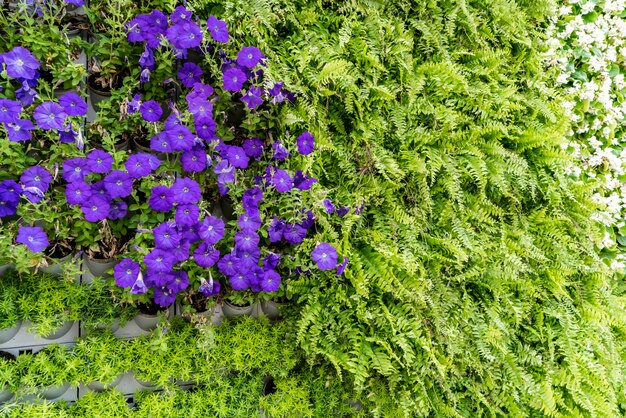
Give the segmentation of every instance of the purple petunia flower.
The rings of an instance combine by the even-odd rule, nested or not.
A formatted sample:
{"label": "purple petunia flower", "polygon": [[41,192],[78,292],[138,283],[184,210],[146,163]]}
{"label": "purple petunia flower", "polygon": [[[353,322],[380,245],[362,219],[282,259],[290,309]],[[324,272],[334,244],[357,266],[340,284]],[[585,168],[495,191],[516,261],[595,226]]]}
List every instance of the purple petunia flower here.
{"label": "purple petunia flower", "polygon": [[310,177],[302,172],[301,170],[297,170],[294,176],[293,181],[294,186],[300,190],[309,190],[312,186],[314,184],[318,182],[317,178]]}
{"label": "purple petunia flower", "polygon": [[191,204],[184,205],[179,205],[176,207],[175,220],[177,226],[183,227],[195,225],[198,221],[199,213],[199,209],[197,205]]}
{"label": "purple petunia flower", "polygon": [[7,123],[15,122],[19,120],[19,116],[22,111],[22,105],[18,102],[4,98],[0,98],[0,122]]}
{"label": "purple petunia flower", "polygon": [[64,161],[63,166],[63,172],[62,176],[67,182],[82,181],[85,175],[89,174],[88,163],[85,157],[77,157]]}
{"label": "purple petunia flower", "polygon": [[81,205],[81,209],[84,215],[86,220],[90,222],[97,222],[106,219],[109,213],[110,209],[110,201],[107,199],[99,197],[93,197],[88,201]]}
{"label": "purple petunia flower", "polygon": [[8,75],[13,78],[30,80],[37,78],[37,69],[41,66],[35,58],[27,49],[20,46],[18,46],[6,53],[2,54],[2,60],[6,66],[6,70]]}
{"label": "purple petunia flower", "polygon": [[349,211],[351,209],[347,206],[343,206],[340,208],[336,209],[336,214],[341,217],[345,216]]}
{"label": "purple petunia flower", "polygon": [[214,295],[219,294],[220,290],[221,290],[221,286],[219,282],[212,279],[207,282],[205,278],[201,278],[201,284],[197,291],[203,293],[207,298]]}
{"label": "purple petunia flower", "polygon": [[194,120],[201,120],[208,119],[213,120],[213,103],[204,98],[196,98],[192,100],[188,100],[188,111],[194,116]]}
{"label": "purple petunia flower", "polygon": [[200,187],[196,181],[190,178],[178,178],[174,184],[171,188],[172,195],[173,197],[173,201],[179,204],[196,203],[201,199],[201,191]]}
{"label": "purple petunia flower", "polygon": [[272,88],[268,89],[268,94],[275,97],[280,95],[282,87],[284,86],[284,83],[282,82],[276,82],[273,86]]}
{"label": "purple petunia flower", "polygon": [[65,193],[67,202],[70,205],[82,205],[88,202],[92,195],[92,191],[91,186],[85,183],[81,180],[77,180],[67,184]]}
{"label": "purple petunia flower", "polygon": [[176,293],[180,292],[186,289],[189,285],[189,278],[188,274],[184,271],[177,271],[173,273],[173,279],[171,283],[167,287],[171,290]]}
{"label": "purple petunia flower", "polygon": [[247,230],[243,230],[237,232],[234,237],[235,245],[238,250],[245,251],[252,251],[257,248],[260,241],[260,237],[255,231]]}
{"label": "purple petunia flower", "polygon": [[165,307],[169,306],[176,301],[176,294],[173,290],[166,287],[157,287],[154,291],[154,302],[160,306]]}
{"label": "purple petunia flower", "polygon": [[166,153],[170,153],[173,151],[170,143],[166,133],[161,131],[158,135],[151,137],[150,142],[150,149],[160,152]]}
{"label": "purple petunia flower", "polygon": [[285,159],[286,158],[291,156],[291,155],[283,145],[281,141],[277,139],[272,145],[273,151],[274,149],[273,158],[279,161],[284,161]]}
{"label": "purple petunia flower", "polygon": [[311,154],[314,150],[314,139],[313,135],[309,132],[305,130],[296,140],[299,153],[303,155],[307,155]]}
{"label": "purple petunia flower", "polygon": [[181,241],[174,249],[170,250],[175,263],[179,263],[184,261],[188,259],[190,255],[189,254],[191,243],[186,241],[182,239],[182,232],[181,234]]}
{"label": "purple petunia flower", "polygon": [[133,180],[129,174],[120,170],[114,170],[103,179],[105,187],[108,193],[111,198],[123,198],[129,196],[132,192]]}
{"label": "purple petunia flower", "polygon": [[275,217],[271,222],[268,231],[269,240],[273,243],[281,241],[283,237],[283,233],[285,228],[285,225],[283,221]]}
{"label": "purple petunia flower", "polygon": [[10,123],[6,123],[5,126],[7,130],[9,140],[15,142],[30,140],[32,136],[30,131],[34,129],[35,125],[29,120],[18,119]]}
{"label": "purple petunia flower", "polygon": [[170,18],[173,24],[177,24],[183,22],[183,21],[187,21],[191,22],[193,17],[192,11],[191,11],[187,9],[183,6],[177,6],[174,10],[170,15]]}
{"label": "purple petunia flower", "polygon": [[226,276],[230,276],[235,275],[237,271],[236,267],[239,261],[232,253],[230,253],[225,255],[219,260],[217,264],[219,272]]}
{"label": "purple petunia flower", "polygon": [[191,172],[201,172],[205,170],[207,166],[207,155],[203,148],[194,148],[194,149],[185,151],[182,153],[180,159],[183,170]]}
{"label": "purple petunia flower", "polygon": [[284,226],[283,232],[283,236],[286,241],[292,245],[299,244],[305,239],[307,233],[307,229],[298,224],[290,224]]}
{"label": "purple petunia flower", "polygon": [[41,228],[37,226],[29,227],[24,226],[20,226],[18,230],[18,234],[16,240],[16,242],[26,245],[29,250],[36,253],[43,251],[49,244],[49,242],[45,232]]}
{"label": "purple petunia flower", "polygon": [[147,19],[145,15],[139,15],[130,21],[126,24],[127,36],[127,40],[132,43],[139,42],[144,42],[146,39],[145,31],[149,25]]}
{"label": "purple petunia flower", "polygon": [[125,167],[130,177],[133,179],[144,177],[150,174],[160,166],[161,162],[159,159],[152,155],[145,153],[135,153],[137,154],[132,154],[124,164]]}
{"label": "purple petunia flower", "polygon": [[141,103],[142,95],[140,94],[135,94],[132,99],[128,104],[128,112],[129,114],[133,114],[139,111],[142,101]]}
{"label": "purple petunia flower", "polygon": [[143,83],[147,83],[150,81],[150,77],[151,71],[148,67],[144,67],[146,68],[143,68],[140,74],[140,83],[145,84]]}
{"label": "purple petunia flower", "polygon": [[243,141],[242,146],[246,154],[250,157],[257,158],[262,156],[264,146],[263,141],[258,138],[251,138]]}
{"label": "purple petunia flower", "polygon": [[277,169],[272,176],[271,180],[271,184],[275,187],[277,191],[282,193],[287,192],[291,190],[293,185],[293,181],[289,173],[281,169]]}
{"label": "purple petunia flower", "polygon": [[241,100],[246,103],[248,108],[253,109],[258,107],[263,104],[262,91],[259,87],[253,86],[242,96]]}
{"label": "purple petunia flower", "polygon": [[211,15],[207,21],[207,27],[210,33],[212,38],[217,42],[223,43],[227,43],[229,39],[229,34],[227,28],[227,24],[223,21],[216,18],[215,16]]}
{"label": "purple petunia flower", "polygon": [[313,260],[317,266],[320,270],[329,270],[335,268],[337,265],[337,261],[338,255],[336,249],[332,246],[325,242],[323,242],[318,244],[312,252],[311,256]]}
{"label": "purple petunia flower", "polygon": [[[38,189],[42,193],[47,192],[49,185],[52,180],[52,176],[47,170],[40,166],[36,165],[28,168],[24,171],[20,177],[21,182],[25,188],[34,188]],[[25,195],[33,202],[37,202],[41,200],[33,200],[34,196],[25,191]]]}
{"label": "purple petunia flower", "polygon": [[154,240],[156,248],[164,250],[170,250],[178,246],[180,242],[181,238],[180,234],[177,229],[175,223],[171,221],[167,221],[154,228],[153,229]]}
{"label": "purple petunia flower", "polygon": [[114,276],[116,285],[123,288],[127,288],[130,287],[135,283],[139,276],[140,270],[140,265],[129,258],[126,258],[114,266]]}
{"label": "purple petunia flower", "polygon": [[230,68],[224,72],[222,78],[225,90],[229,91],[236,92],[240,91],[247,80],[246,74],[238,68]]}
{"label": "purple petunia flower", "polygon": [[235,146],[229,146],[227,150],[227,158],[231,165],[237,168],[246,169],[249,163],[249,158],[246,154],[242,147]]}
{"label": "purple petunia flower", "polygon": [[241,271],[230,277],[229,278],[230,283],[233,290],[245,290],[250,287],[250,283],[247,275],[248,271]]}
{"label": "purple petunia flower", "polygon": [[185,96],[188,103],[194,101],[203,100],[207,100],[214,93],[214,89],[210,85],[199,82],[193,85],[193,89]]}
{"label": "purple petunia flower", "polygon": [[142,103],[140,107],[140,112],[144,120],[148,122],[158,122],[163,114],[163,111],[160,105],[156,101],[152,100],[147,101]]}
{"label": "purple petunia flower", "polygon": [[144,262],[147,266],[148,270],[156,273],[161,272],[168,272],[172,269],[174,262],[169,251],[163,250],[158,248],[153,250],[144,257]]}
{"label": "purple petunia flower", "polygon": [[72,143],[76,142],[78,136],[78,132],[75,131],[71,123],[66,123],[62,130],[59,130],[59,142],[64,143]]}
{"label": "purple petunia flower", "polygon": [[105,187],[104,182],[101,180],[92,184],[91,187],[93,196],[98,197],[109,200],[109,197]]}
{"label": "purple petunia flower", "polygon": [[19,202],[20,196],[22,192],[22,186],[16,182],[12,180],[5,180],[0,183],[0,217],[10,216],[16,213]]}
{"label": "purple petunia flower", "polygon": [[67,115],[61,106],[53,102],[44,102],[35,108],[33,115],[38,125],[41,129],[48,130],[54,129],[59,130],[63,129]]}
{"label": "purple petunia flower", "polygon": [[66,4],[71,4],[78,7],[82,6],[85,4],[84,0],[64,0]]}
{"label": "purple petunia flower", "polygon": [[198,221],[193,225],[186,227],[181,227],[180,230],[182,237],[182,239],[190,244],[196,243],[196,242],[201,240],[198,232],[200,228],[201,222]]}
{"label": "purple petunia flower", "polygon": [[216,125],[215,121],[211,118],[202,118],[200,119],[195,119],[194,126],[198,137],[207,141],[211,140],[214,136],[216,131]]}
{"label": "purple petunia flower", "polygon": [[170,189],[166,186],[160,186],[153,187],[151,195],[149,199],[149,205],[153,210],[161,212],[167,212],[172,209],[174,200],[173,195]]}
{"label": "purple petunia flower", "polygon": [[276,271],[272,270],[266,270],[261,282],[261,289],[265,292],[271,293],[277,291],[280,287],[281,281],[281,277]]}
{"label": "purple petunia flower", "polygon": [[184,21],[171,26],[167,29],[166,36],[175,48],[183,50],[200,46],[202,39],[202,31],[195,23],[188,21]]}
{"label": "purple petunia flower", "polygon": [[83,98],[73,92],[67,92],[59,98],[59,103],[62,107],[66,114],[70,116],[85,116],[87,113],[87,104]]}
{"label": "purple petunia flower", "polygon": [[21,87],[15,91],[15,95],[16,99],[20,101],[24,106],[30,106],[34,101],[35,97],[37,94],[36,90],[31,87],[28,83],[28,81],[24,81]]}
{"label": "purple petunia flower", "polygon": [[148,289],[143,280],[143,276],[142,276],[141,272],[140,272],[137,278],[130,291],[131,294],[143,294],[147,293]]}
{"label": "purple petunia flower", "polygon": [[236,250],[236,255],[240,260],[240,265],[243,269],[250,270],[256,268],[260,257],[260,248],[256,247],[249,251]]}
{"label": "purple petunia flower", "polygon": [[173,281],[173,275],[171,271],[156,271],[148,269],[145,280],[146,285],[150,287],[160,287],[165,286]]}
{"label": "purple petunia flower", "polygon": [[228,160],[222,160],[214,167],[214,171],[218,176],[218,181],[222,183],[231,183],[235,181],[234,166],[230,165]]}
{"label": "purple petunia flower", "polygon": [[115,220],[124,218],[127,214],[128,209],[128,205],[125,201],[121,200],[115,200],[110,203],[110,207],[109,212],[106,218],[110,220]]}
{"label": "purple petunia flower", "polygon": [[308,229],[314,226],[315,222],[315,218],[313,212],[310,210],[306,211],[302,210],[302,212],[304,212],[306,216],[300,223],[300,225],[306,229]]}
{"label": "purple petunia flower", "polygon": [[343,262],[336,267],[336,276],[338,276],[342,275],[348,263],[348,258],[344,256]]}
{"label": "purple petunia flower", "polygon": [[108,173],[112,169],[113,159],[112,155],[105,151],[96,149],[90,152],[86,157],[87,167],[87,171],[95,173]]}
{"label": "purple petunia flower", "polygon": [[214,216],[206,216],[203,221],[198,231],[201,238],[209,245],[214,245],[222,239],[225,233],[225,228],[224,221]]}
{"label": "purple petunia flower", "polygon": [[243,230],[250,230],[255,231],[259,229],[262,224],[262,220],[259,211],[256,209],[252,208],[242,214],[237,221],[237,225]]}
{"label": "purple petunia flower", "polygon": [[197,265],[203,268],[208,268],[212,267],[216,264],[219,259],[220,255],[220,250],[216,249],[205,241],[198,246],[194,252],[193,257]]}
{"label": "purple petunia flower", "polygon": [[187,62],[182,65],[178,72],[178,76],[180,79],[183,86],[189,88],[193,87],[196,83],[200,83],[203,72],[199,66],[192,62]]}
{"label": "purple petunia flower", "polygon": [[330,214],[334,213],[335,209],[335,205],[328,199],[324,199],[323,202],[324,207],[326,212],[329,214]]}
{"label": "purple petunia flower", "polygon": [[236,61],[239,66],[249,68],[254,68],[258,64],[261,59],[266,58],[259,49],[253,46],[244,46],[240,51],[237,56],[237,60]]}
{"label": "purple petunia flower", "polygon": [[263,260],[263,266],[265,270],[271,270],[276,269],[276,268],[280,262],[281,258],[281,254],[271,253],[269,253]]}
{"label": "purple petunia flower", "polygon": [[184,151],[192,149],[194,144],[194,135],[185,125],[179,125],[165,131],[169,143],[173,151]]}

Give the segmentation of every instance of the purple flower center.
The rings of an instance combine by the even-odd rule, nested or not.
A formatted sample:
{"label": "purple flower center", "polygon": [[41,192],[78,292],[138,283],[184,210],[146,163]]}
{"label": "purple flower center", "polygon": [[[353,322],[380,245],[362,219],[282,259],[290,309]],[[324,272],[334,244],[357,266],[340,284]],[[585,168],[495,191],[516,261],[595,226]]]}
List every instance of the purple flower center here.
{"label": "purple flower center", "polygon": [[185,188],[184,186],[183,191],[185,193],[189,192],[189,190],[186,186]]}
{"label": "purple flower center", "polygon": [[81,168],[77,166],[78,167],[75,167],[74,171],[77,172],[81,172]]}
{"label": "purple flower center", "polygon": [[123,184],[121,180],[119,180],[115,183],[119,186],[121,186]]}
{"label": "purple flower center", "polygon": [[31,236],[29,236],[28,239],[29,242],[33,242],[34,238]]}
{"label": "purple flower center", "polygon": [[126,272],[127,275],[131,275],[132,274],[132,270],[131,269],[127,269]]}

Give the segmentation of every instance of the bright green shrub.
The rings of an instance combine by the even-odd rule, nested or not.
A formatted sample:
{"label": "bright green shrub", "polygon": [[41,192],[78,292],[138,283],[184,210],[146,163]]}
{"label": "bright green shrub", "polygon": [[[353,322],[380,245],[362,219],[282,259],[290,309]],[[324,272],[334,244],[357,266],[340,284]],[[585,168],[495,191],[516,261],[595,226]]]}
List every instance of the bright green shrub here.
{"label": "bright green shrub", "polygon": [[572,159],[560,148],[568,128],[551,75],[541,64],[545,24],[553,4],[548,1],[469,1],[317,2],[278,0],[225,2],[200,0],[189,2],[205,18],[210,12],[225,17],[233,31],[260,47],[268,57],[267,77],[286,81],[287,87],[300,93],[296,108],[284,108],[284,129],[312,128],[321,151],[309,169],[331,192],[330,199],[353,207],[365,201],[363,214],[343,217],[341,234],[332,227],[338,218],[319,218],[325,240],[339,244],[338,251],[351,259],[345,277],[317,274],[292,283],[289,289],[303,304],[298,329],[298,342],[311,356],[329,361],[365,393],[378,416],[528,416],[622,416],[624,381],[623,353],[624,301],[595,251],[599,228],[588,219],[593,208],[584,188],[562,173]]}

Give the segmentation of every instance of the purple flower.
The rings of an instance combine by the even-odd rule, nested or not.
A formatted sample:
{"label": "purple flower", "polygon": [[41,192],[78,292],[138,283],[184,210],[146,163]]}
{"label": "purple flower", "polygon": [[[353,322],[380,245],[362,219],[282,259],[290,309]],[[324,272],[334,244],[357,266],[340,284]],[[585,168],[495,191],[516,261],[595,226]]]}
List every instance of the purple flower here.
{"label": "purple flower", "polygon": [[2,54],[2,60],[6,66],[6,70],[8,75],[13,78],[18,78],[31,80],[37,78],[37,70],[40,66],[39,62],[34,57],[28,50],[20,46],[18,46],[6,53]]}
{"label": "purple flower", "polygon": [[193,172],[201,172],[205,170],[207,166],[207,156],[205,152],[202,148],[194,148],[195,149],[184,151],[180,156],[182,168],[186,171]]}
{"label": "purple flower", "polygon": [[140,270],[140,265],[129,258],[126,258],[114,266],[114,276],[116,285],[123,288],[131,287],[135,283],[139,276]]}
{"label": "purple flower", "polygon": [[154,54],[154,50],[147,45],[146,45],[137,63],[144,69],[150,71],[154,69],[156,63]]}
{"label": "purple flower", "polygon": [[261,226],[262,222],[259,211],[256,209],[251,209],[243,213],[238,219],[237,224],[242,230],[250,230],[254,231],[258,230]]}
{"label": "purple flower", "polygon": [[351,209],[347,206],[342,206],[342,207],[337,209],[336,212],[337,215],[341,217],[345,216],[349,211]]}
{"label": "purple flower", "polygon": [[180,292],[186,289],[189,285],[189,279],[188,274],[184,271],[177,271],[173,273],[173,279],[168,288],[176,293]]}
{"label": "purple flower", "polygon": [[250,157],[256,158],[261,157],[264,148],[263,141],[258,138],[251,138],[243,141],[242,146],[246,154]]}
{"label": "purple flower", "polygon": [[213,103],[204,98],[196,98],[192,100],[188,100],[188,111],[194,116],[194,120],[201,120],[208,119],[213,120]]}
{"label": "purple flower", "polygon": [[175,302],[176,298],[176,293],[170,289],[165,287],[157,287],[154,291],[154,302],[162,307],[166,307],[170,305]]}
{"label": "purple flower", "polygon": [[75,93],[71,92],[67,92],[59,98],[59,103],[62,107],[66,114],[70,116],[85,116],[87,113],[87,104],[84,99]]}
{"label": "purple flower", "polygon": [[148,67],[144,67],[146,68],[143,68],[140,74],[140,81],[143,85],[143,83],[147,83],[150,81],[150,77],[151,71]]}
{"label": "purple flower", "polygon": [[263,291],[268,293],[277,291],[280,287],[281,279],[280,275],[274,270],[266,270],[261,282],[261,287]]}
{"label": "purple flower", "polygon": [[237,56],[237,64],[242,67],[253,68],[258,64],[261,59],[266,58],[257,47],[252,46],[244,47],[240,51]]}
{"label": "purple flower", "polygon": [[277,191],[282,193],[290,191],[292,189],[293,181],[289,174],[285,170],[277,169],[272,176],[271,180],[271,184],[275,187]]}
{"label": "purple flower", "polygon": [[216,18],[215,16],[211,15],[207,21],[207,27],[210,32],[212,38],[217,42],[223,43],[227,43],[229,39],[229,36],[226,23],[223,21]]}
{"label": "purple flower", "polygon": [[179,6],[175,8],[175,10],[170,14],[170,18],[173,24],[177,24],[182,22],[187,21],[191,22],[192,20],[193,15],[191,11],[186,9],[184,6]]}
{"label": "purple flower", "polygon": [[172,269],[174,262],[169,251],[163,250],[158,248],[153,250],[144,257],[144,262],[147,266],[148,270],[156,273],[161,272],[168,272]]}
{"label": "purple flower", "polygon": [[147,22],[152,32],[154,32],[157,34],[164,34],[167,29],[169,25],[167,15],[159,10],[155,9],[146,17]]}
{"label": "purple flower", "polygon": [[246,74],[238,68],[230,68],[224,72],[222,78],[225,90],[229,91],[236,92],[240,91],[247,80]]}
{"label": "purple flower", "polygon": [[285,225],[283,221],[275,217],[270,224],[268,231],[269,240],[273,243],[281,241],[283,237],[283,233],[285,229]]}
{"label": "purple flower", "polygon": [[[36,166],[28,167],[22,174],[20,178],[21,183],[23,184],[25,188],[35,188],[39,189],[44,194],[48,189],[49,185],[52,180],[52,176],[47,170],[40,166]],[[28,196],[31,201],[36,202],[32,198],[31,200],[27,193],[27,198]]]}
{"label": "purple flower", "polygon": [[300,190],[309,190],[313,184],[319,181],[315,178],[310,177],[302,172],[301,170],[297,170],[294,176],[293,180],[294,186]]}
{"label": "purple flower", "polygon": [[243,290],[247,289],[250,285],[250,283],[247,275],[248,271],[237,271],[234,275],[230,276],[229,279],[231,286],[235,290]]}
{"label": "purple flower", "polygon": [[240,264],[244,269],[249,270],[256,268],[260,257],[260,249],[256,247],[249,251],[245,251],[237,250],[236,255],[240,260]]}
{"label": "purple flower", "polygon": [[165,286],[170,283],[174,280],[173,274],[170,270],[162,271],[155,271],[149,269],[146,274],[146,277],[145,281],[147,286],[152,287],[160,287]]}
{"label": "purple flower", "polygon": [[129,196],[132,192],[133,180],[129,174],[120,170],[114,170],[103,179],[106,190],[111,198],[123,198]]}
{"label": "purple flower", "polygon": [[65,3],[74,5],[75,6],[79,7],[84,5],[84,0],[64,0],[65,2]]}
{"label": "purple flower", "polygon": [[198,82],[193,85],[193,90],[186,94],[186,99],[188,103],[195,101],[206,101],[214,93],[214,89],[209,85]]}
{"label": "purple flower", "polygon": [[222,160],[215,166],[214,171],[218,176],[218,180],[222,183],[231,183],[235,181],[234,167],[230,165],[228,160]]}
{"label": "purple flower", "polygon": [[140,272],[137,278],[130,291],[131,294],[143,294],[147,293],[148,289],[145,284],[143,280],[142,275]]}
{"label": "purple flower", "polygon": [[110,209],[110,201],[107,199],[99,197],[93,197],[88,201],[81,205],[81,209],[85,216],[85,219],[90,222],[97,222],[106,219],[109,213]]}
{"label": "purple flower", "polygon": [[43,251],[49,244],[49,242],[45,232],[39,227],[35,226],[32,227],[20,226],[18,230],[18,234],[16,240],[16,242],[26,245],[29,250],[36,253]]}
{"label": "purple flower", "polygon": [[218,260],[220,255],[220,251],[216,249],[205,241],[198,246],[194,252],[193,257],[197,265],[203,268],[208,268],[212,267],[216,264]]}
{"label": "purple flower", "polygon": [[255,86],[253,86],[242,96],[241,100],[246,103],[248,108],[254,109],[263,104],[263,99],[261,98],[262,92],[260,88]]}
{"label": "purple flower", "polygon": [[160,166],[161,162],[159,159],[154,156],[146,153],[138,153],[136,154],[132,154],[124,164],[125,167],[130,177],[133,179],[144,177],[150,174],[157,168]]}
{"label": "purple flower", "polygon": [[268,90],[268,92],[270,95],[275,97],[280,95],[282,87],[284,86],[284,83],[282,82],[278,82],[274,84],[273,87]]}
{"label": "purple flower", "polygon": [[201,278],[201,284],[198,290],[198,291],[202,293],[207,297],[209,297],[220,293],[221,287],[220,283],[217,281],[213,281],[212,279],[208,282],[203,278]]}
{"label": "purple flower", "polygon": [[308,229],[314,226],[315,222],[314,213],[310,210],[306,211],[302,210],[306,215],[306,216],[300,223],[300,224],[303,228]]}
{"label": "purple flower", "polygon": [[167,212],[171,210],[173,206],[174,198],[172,193],[170,189],[166,186],[159,185],[153,188],[151,195],[149,199],[149,205],[153,210],[161,212]]}
{"label": "purple flower", "polygon": [[200,228],[201,222],[198,221],[193,225],[186,227],[181,227],[180,230],[184,241],[192,244],[196,242],[201,240],[198,232]]}
{"label": "purple flower", "polygon": [[115,220],[120,219],[125,217],[127,213],[128,207],[127,203],[121,200],[115,200],[110,203],[110,208],[107,217],[110,220]]}
{"label": "purple flower", "polygon": [[177,231],[175,223],[171,221],[167,221],[154,228],[153,231],[155,246],[156,248],[164,250],[170,250],[174,248],[180,244],[181,237],[178,231]]}
{"label": "purple flower", "polygon": [[65,119],[67,115],[61,106],[53,102],[44,102],[36,108],[33,114],[38,126],[42,129],[47,130],[55,129],[58,130],[62,130],[64,125]]}
{"label": "purple flower", "polygon": [[176,207],[175,220],[177,226],[182,226],[182,227],[195,225],[198,221],[199,213],[199,209],[197,205],[191,204],[186,204],[184,205],[179,205]]}
{"label": "purple flower", "polygon": [[337,261],[338,255],[336,249],[332,246],[325,242],[323,242],[318,244],[311,254],[313,260],[317,266],[321,270],[329,270],[335,268],[337,265]]}
{"label": "purple flower", "polygon": [[150,142],[150,149],[160,152],[169,153],[173,151],[170,143],[166,133],[161,131],[158,135],[151,137]]}
{"label": "purple flower", "polygon": [[314,139],[313,135],[309,132],[305,131],[297,138],[296,143],[297,141],[298,152],[303,155],[307,155],[311,154],[314,150]]}
{"label": "purple flower", "polygon": [[174,184],[171,188],[172,195],[173,197],[173,201],[179,204],[196,203],[201,199],[201,191],[200,187],[196,181],[190,178],[178,178]]}
{"label": "purple flower", "polygon": [[73,143],[76,141],[78,134],[73,128],[71,123],[66,123],[62,130],[59,130],[59,141],[62,143]]}
{"label": "purple flower", "polygon": [[4,98],[0,98],[0,122],[8,123],[15,122],[19,120],[19,116],[22,110],[22,105],[18,102]]}
{"label": "purple flower", "polygon": [[256,232],[249,230],[243,230],[237,232],[234,237],[235,244],[237,249],[241,251],[252,251],[257,248],[260,241],[260,237]]}
{"label": "purple flower", "polygon": [[163,114],[163,111],[161,107],[156,101],[152,100],[147,101],[142,103],[140,107],[140,112],[144,120],[148,122],[158,122]]}
{"label": "purple flower", "polygon": [[323,203],[325,210],[328,214],[332,214],[335,210],[335,206],[329,199],[325,199],[324,198]]}
{"label": "purple flower", "polygon": [[194,128],[195,126],[196,133],[198,137],[207,141],[211,140],[214,136],[216,131],[216,125],[215,121],[211,118],[202,118],[200,119],[195,119]]}
{"label": "purple flower", "polygon": [[85,183],[81,180],[77,180],[67,184],[66,189],[66,200],[69,205],[82,205],[87,203],[91,197],[92,193],[91,186]]}
{"label": "purple flower", "polygon": [[283,236],[286,241],[292,245],[298,244],[302,242],[306,236],[307,232],[306,228],[305,228],[298,224],[285,225],[283,232]]}
{"label": "purple flower", "polygon": [[242,199],[243,207],[246,211],[257,210],[258,212],[258,207],[259,203],[263,200],[263,193],[259,187],[255,186],[255,187],[249,189],[245,191]]}
{"label": "purple flower", "polygon": [[276,269],[276,268],[280,262],[281,258],[281,254],[271,253],[269,253],[263,260],[263,265],[265,270],[271,270]]}
{"label": "purple flower", "polygon": [[217,264],[219,272],[226,276],[231,276],[237,273],[236,266],[239,260],[231,253],[225,255],[221,258]]}
{"label": "purple flower", "polygon": [[175,48],[183,50],[200,46],[202,39],[202,31],[195,23],[188,21],[183,21],[168,28],[166,34],[167,37]]}
{"label": "purple flower", "polygon": [[87,165],[87,171],[95,173],[107,173],[111,170],[113,162],[113,157],[109,153],[102,150],[95,149],[90,152],[86,157]]}
{"label": "purple flower", "polygon": [[186,63],[182,65],[178,72],[178,76],[180,79],[184,87],[190,88],[194,86],[194,84],[201,82],[201,77],[203,73],[200,67],[194,63],[190,62],[186,62]]}
{"label": "purple flower", "polygon": [[141,105],[141,101],[142,95],[140,94],[135,94],[132,99],[128,104],[128,112],[129,114],[133,114],[139,111]]}
{"label": "purple flower", "polygon": [[0,197],[0,217],[3,217],[15,215],[17,212],[18,205],[19,201],[14,201],[3,199],[5,198]]}
{"label": "purple flower", "polygon": [[204,219],[198,231],[201,238],[209,245],[215,245],[218,241],[222,239],[225,233],[225,228],[224,221],[214,216],[208,216],[204,218]]}
{"label": "purple flower", "polygon": [[342,275],[348,263],[348,258],[344,256],[343,261],[341,264],[337,265],[336,270],[336,276],[338,276]]}
{"label": "purple flower", "polygon": [[272,144],[272,148],[274,149],[273,158],[278,160],[279,161],[284,161],[286,157],[292,156],[282,144],[282,143],[279,139]]}
{"label": "purple flower", "polygon": [[234,167],[244,169],[248,167],[249,162],[249,158],[246,154],[242,147],[235,146],[229,146],[227,152],[227,159]]}
{"label": "purple flower", "polygon": [[189,254],[191,243],[188,242],[182,239],[182,232],[181,234],[181,242],[175,248],[171,250],[172,256],[175,262],[176,263],[183,262],[189,258]]}
{"label": "purple flower", "polygon": [[64,161],[63,166],[63,172],[62,176],[67,182],[82,181],[85,175],[89,174],[88,164],[86,158],[82,157],[77,157]]}
{"label": "purple flower", "polygon": [[96,182],[91,185],[92,193],[95,197],[98,197],[109,200],[109,197],[105,186],[103,181],[101,180]]}
{"label": "purple flower", "polygon": [[22,190],[22,186],[12,180],[5,180],[0,183],[0,217],[10,216],[16,214],[19,201]]}
{"label": "purple flower", "polygon": [[30,140],[32,137],[30,131],[35,128],[34,124],[29,120],[18,119],[10,123],[5,124],[8,134],[8,140],[15,142]]}
{"label": "purple flower", "polygon": [[137,42],[143,42],[146,40],[145,31],[147,29],[148,25],[147,19],[145,15],[139,15],[130,21],[126,24],[127,34],[127,40],[132,43]]}
{"label": "purple flower", "polygon": [[29,85],[27,81],[24,81],[21,88],[17,89],[15,92],[15,97],[25,106],[31,105],[34,101],[37,92]]}
{"label": "purple flower", "polygon": [[194,144],[194,136],[191,132],[186,126],[182,125],[178,125],[164,132],[167,136],[168,141],[173,151],[184,151],[192,149]]}

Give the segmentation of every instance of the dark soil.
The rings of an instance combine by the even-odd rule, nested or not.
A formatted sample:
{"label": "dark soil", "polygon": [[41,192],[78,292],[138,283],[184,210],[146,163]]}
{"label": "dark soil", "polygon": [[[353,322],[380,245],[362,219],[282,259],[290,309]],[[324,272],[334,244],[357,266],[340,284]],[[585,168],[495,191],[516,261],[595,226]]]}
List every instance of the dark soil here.
{"label": "dark soil", "polygon": [[139,303],[137,306],[138,310],[142,313],[148,315],[156,315],[160,312],[166,311],[167,309],[168,308],[163,308],[159,306],[152,302],[147,302],[149,303]]}
{"label": "dark soil", "polygon": [[4,351],[0,351],[0,358],[4,358],[6,360],[11,361],[15,361],[16,359],[16,357],[12,354],[8,352]]}
{"label": "dark soil", "polygon": [[206,303],[208,298],[201,293],[195,293],[190,296],[191,302],[192,307],[197,311],[195,312],[204,312],[208,309],[206,307]]}

